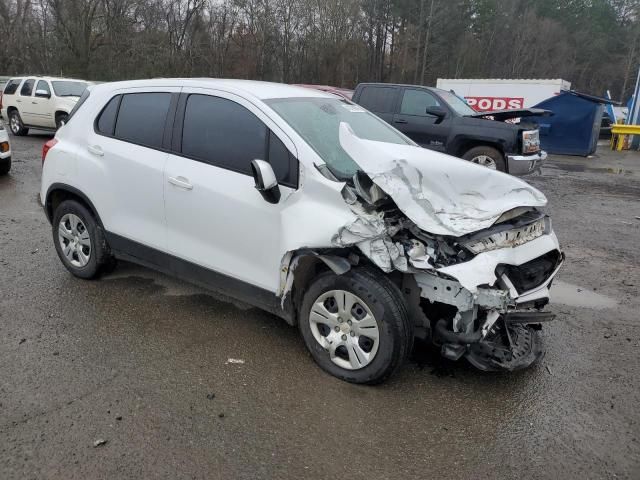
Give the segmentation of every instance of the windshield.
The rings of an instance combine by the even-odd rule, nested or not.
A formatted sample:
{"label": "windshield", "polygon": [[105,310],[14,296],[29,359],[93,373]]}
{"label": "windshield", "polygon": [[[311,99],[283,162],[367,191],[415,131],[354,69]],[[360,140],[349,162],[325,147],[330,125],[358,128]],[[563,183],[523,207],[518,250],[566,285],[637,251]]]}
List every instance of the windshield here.
{"label": "windshield", "polygon": [[397,131],[380,119],[359,106],[342,99],[304,97],[306,98],[287,98],[266,100],[265,102],[283,118],[319,155],[334,175],[340,180],[349,180],[360,168],[342,148],[339,141],[339,127],[341,122],[347,122],[359,138],[370,140],[405,145],[412,145],[413,143]]}
{"label": "windshield", "polygon": [[473,115],[478,113],[470,107],[464,100],[453,93],[443,90],[437,91],[442,98],[450,107],[459,114],[464,116],[469,115]]}
{"label": "windshield", "polygon": [[73,96],[80,97],[88,85],[87,83],[78,81],[51,81],[56,96],[60,97],[64,97]]}

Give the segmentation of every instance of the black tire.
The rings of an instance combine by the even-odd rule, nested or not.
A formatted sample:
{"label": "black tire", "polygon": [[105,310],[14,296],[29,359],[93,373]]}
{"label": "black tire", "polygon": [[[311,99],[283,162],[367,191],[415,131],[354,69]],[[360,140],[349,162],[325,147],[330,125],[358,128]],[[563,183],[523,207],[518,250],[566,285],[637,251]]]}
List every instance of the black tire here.
{"label": "black tire", "polygon": [[[98,224],[92,213],[82,204],[74,200],[64,200],[56,209],[53,215],[52,228],[53,239],[56,250],[60,259],[66,268],[75,276],[85,279],[93,279],[100,275],[103,269],[109,266],[112,261],[109,247],[105,238],[103,230]],[[72,214],[80,218],[85,227],[89,235],[91,245],[88,262],[83,266],[79,266],[73,265],[63,252],[63,248],[59,235],[59,229],[62,218],[68,214]]]}
{"label": "black tire", "polygon": [[490,158],[495,164],[497,170],[502,172],[506,172],[505,159],[501,152],[494,148],[489,146],[478,146],[472,148],[465,152],[462,158],[469,161],[473,161],[479,157],[485,156]]}
{"label": "black tire", "polygon": [[67,123],[68,119],[68,114],[64,113],[58,113],[55,118],[56,129],[59,129]]}
{"label": "black tire", "polygon": [[3,176],[8,174],[11,168],[11,157],[4,159],[0,159],[0,176]]}
{"label": "black tire", "polygon": [[[305,343],[315,361],[323,370],[345,381],[361,384],[376,384],[384,381],[400,368],[410,354],[413,343],[413,332],[407,308],[400,291],[383,273],[367,268],[356,268],[342,275],[337,275],[332,272],[327,272],[318,276],[306,291],[300,310],[299,327]],[[314,337],[310,325],[311,308],[320,296],[332,290],[341,290],[349,292],[360,298],[370,310],[376,321],[379,333],[379,341],[375,355],[369,364],[361,368],[352,370],[341,367],[332,361],[329,354]]]}
{"label": "black tire", "polygon": [[9,114],[9,129],[13,135],[18,136],[23,136],[28,135],[29,129],[25,127],[23,123],[20,115],[18,111],[14,109]]}

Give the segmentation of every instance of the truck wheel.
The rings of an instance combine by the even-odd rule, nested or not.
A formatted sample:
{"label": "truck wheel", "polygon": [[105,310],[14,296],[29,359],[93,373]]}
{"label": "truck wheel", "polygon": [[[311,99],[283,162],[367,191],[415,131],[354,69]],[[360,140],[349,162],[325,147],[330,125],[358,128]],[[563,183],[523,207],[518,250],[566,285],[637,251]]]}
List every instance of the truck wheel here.
{"label": "truck wheel", "polygon": [[488,146],[478,146],[472,148],[465,153],[462,158],[477,164],[495,170],[506,172],[504,156],[496,149]]}
{"label": "truck wheel", "polygon": [[86,279],[96,278],[110,261],[110,251],[102,230],[89,210],[82,204],[74,200],[65,200],[57,207],[53,215],[52,228],[53,238],[56,250],[60,259],[66,268],[75,276]]}
{"label": "truck wheel", "polygon": [[67,123],[68,119],[68,114],[62,113],[60,113],[56,115],[55,119],[56,129],[59,129]]}
{"label": "truck wheel", "polygon": [[29,129],[25,127],[17,110],[12,110],[9,115],[9,119],[10,129],[13,134],[17,136],[23,136],[28,134]]}
{"label": "truck wheel", "polygon": [[381,383],[394,373],[405,361],[412,347],[413,333],[405,304],[397,287],[380,272],[361,268],[339,275],[329,272],[321,274],[307,290],[300,309],[299,326],[304,342],[317,364],[325,371],[345,381],[362,384]]}

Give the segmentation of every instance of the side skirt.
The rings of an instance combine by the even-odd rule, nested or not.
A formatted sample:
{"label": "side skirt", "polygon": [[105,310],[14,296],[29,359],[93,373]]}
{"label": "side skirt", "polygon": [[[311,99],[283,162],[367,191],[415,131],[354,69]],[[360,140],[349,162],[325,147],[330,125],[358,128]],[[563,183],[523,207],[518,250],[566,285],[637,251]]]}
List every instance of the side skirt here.
{"label": "side skirt", "polygon": [[291,302],[285,302],[285,308],[281,308],[281,300],[274,293],[193,263],[144,245],[113,233],[105,231],[108,244],[116,258],[134,263],[180,279],[212,291],[218,292],[276,315],[284,319],[291,324],[295,323]]}

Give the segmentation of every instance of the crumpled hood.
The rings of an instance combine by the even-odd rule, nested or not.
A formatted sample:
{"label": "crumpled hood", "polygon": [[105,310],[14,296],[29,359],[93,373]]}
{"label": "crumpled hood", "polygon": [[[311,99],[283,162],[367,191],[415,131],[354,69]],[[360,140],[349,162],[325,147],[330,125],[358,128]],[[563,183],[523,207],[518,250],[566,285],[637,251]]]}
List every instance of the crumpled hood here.
{"label": "crumpled hood", "polygon": [[377,185],[394,200],[399,209],[422,230],[436,235],[461,236],[490,227],[503,213],[518,207],[541,207],[547,204],[546,197],[539,191],[516,177],[473,164],[467,161],[415,146],[394,144],[365,140],[357,137],[349,125],[343,122],[340,126],[339,137],[341,146],[371,179]]}

